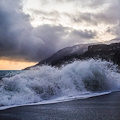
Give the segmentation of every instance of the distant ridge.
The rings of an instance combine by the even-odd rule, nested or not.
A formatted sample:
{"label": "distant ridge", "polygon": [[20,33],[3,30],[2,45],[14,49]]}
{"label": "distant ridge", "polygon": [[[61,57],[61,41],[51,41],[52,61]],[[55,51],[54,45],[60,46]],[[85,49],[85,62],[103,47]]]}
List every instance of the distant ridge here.
{"label": "distant ridge", "polygon": [[47,64],[53,66],[59,66],[67,62],[68,63],[72,61],[74,59],[80,59],[80,60],[92,58],[96,59],[100,59],[98,58],[105,60],[114,62],[116,64],[120,65],[120,43],[113,43],[109,45],[103,44],[92,45],[88,44],[77,45],[70,47],[65,48],[55,53],[55,54],[48,58],[40,62],[34,66],[26,68],[24,69],[26,70],[36,66],[41,66],[39,65]]}
{"label": "distant ridge", "polygon": [[52,65],[52,62],[54,65],[54,61],[58,61],[63,59],[63,58],[77,55],[77,56],[82,54],[88,50],[88,46],[91,44],[80,44],[76,45],[64,48],[58,51],[50,57],[46,59],[41,61],[37,64],[34,66],[28,67],[24,69],[30,69],[32,67],[39,66],[37,65],[47,64]]}

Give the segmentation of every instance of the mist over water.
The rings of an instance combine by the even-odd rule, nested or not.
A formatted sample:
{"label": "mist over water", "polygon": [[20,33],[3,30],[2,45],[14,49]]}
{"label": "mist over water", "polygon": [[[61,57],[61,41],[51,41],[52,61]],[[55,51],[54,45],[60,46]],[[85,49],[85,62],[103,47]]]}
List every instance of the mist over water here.
{"label": "mist over water", "polygon": [[65,98],[69,99],[72,95],[72,97],[76,96],[80,96],[84,97],[86,94],[90,94],[90,96],[94,96],[95,93],[100,93],[111,91],[115,91],[120,89],[120,74],[118,68],[117,70],[117,66],[112,64],[112,63],[105,61],[91,59],[89,60],[79,61],[75,61],[70,64],[62,66],[61,68],[57,68],[46,65],[41,66],[30,70],[20,72],[20,73],[10,77],[4,77],[0,82],[0,106],[19,105],[34,103],[52,100],[61,98]]}

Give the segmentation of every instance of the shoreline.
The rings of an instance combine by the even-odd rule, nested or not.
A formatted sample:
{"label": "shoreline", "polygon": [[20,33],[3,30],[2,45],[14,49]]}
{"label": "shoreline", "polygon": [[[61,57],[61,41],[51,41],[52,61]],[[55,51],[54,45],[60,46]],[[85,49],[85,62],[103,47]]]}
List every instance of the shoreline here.
{"label": "shoreline", "polygon": [[68,98],[64,99],[58,99],[60,98],[57,99],[49,100],[49,103],[48,100],[46,101],[34,103],[30,103],[21,105],[13,105],[0,107],[0,111],[9,109],[19,107],[29,106],[42,105],[54,104],[59,103],[68,102],[76,100],[83,100],[91,98],[96,97],[107,95],[112,93],[114,92],[105,92],[101,93],[94,93],[94,96],[92,93],[87,95],[88,96],[81,97],[83,96],[77,96],[71,97],[67,99]]}
{"label": "shoreline", "polygon": [[0,120],[119,120],[120,116],[119,112],[120,110],[120,92],[115,92],[105,95],[98,96],[85,99],[79,99],[57,103],[48,104],[38,105],[30,105],[22,106],[11,108],[4,110],[0,111]]}

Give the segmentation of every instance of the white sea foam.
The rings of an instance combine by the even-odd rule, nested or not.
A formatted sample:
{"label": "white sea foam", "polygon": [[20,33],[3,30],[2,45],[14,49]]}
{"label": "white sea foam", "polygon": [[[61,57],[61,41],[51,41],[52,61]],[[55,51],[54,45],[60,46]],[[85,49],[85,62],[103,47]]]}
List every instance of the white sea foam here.
{"label": "white sea foam", "polygon": [[18,107],[22,106],[26,106],[31,105],[29,106],[36,105],[40,105],[49,104],[53,104],[57,103],[70,101],[74,100],[83,99],[94,97],[99,96],[110,94],[112,92],[104,92],[100,93],[85,93],[80,95],[80,94],[77,96],[71,96],[67,97],[69,96],[64,97],[66,96],[57,98],[56,99],[46,100],[40,102],[34,103],[25,104],[19,105],[14,105],[4,106],[0,107],[0,110],[4,110],[10,108]]}
{"label": "white sea foam", "polygon": [[7,108],[13,106],[17,106],[36,103],[37,104],[43,104],[57,102],[66,101],[72,100],[77,98],[82,99],[98,95],[100,95],[108,93],[111,91],[119,90],[120,86],[120,75],[119,71],[116,66],[109,62],[99,60],[89,59],[91,60],[79,61],[75,61],[72,63],[64,66],[60,68],[57,68],[45,65],[30,70],[24,71],[14,76],[10,77],[3,78],[0,82],[0,106],[5,106],[0,108]]}

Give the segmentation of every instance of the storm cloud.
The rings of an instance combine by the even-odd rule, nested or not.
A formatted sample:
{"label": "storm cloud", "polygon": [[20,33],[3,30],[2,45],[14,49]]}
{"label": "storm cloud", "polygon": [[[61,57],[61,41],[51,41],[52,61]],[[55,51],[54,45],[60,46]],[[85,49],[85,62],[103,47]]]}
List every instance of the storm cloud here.
{"label": "storm cloud", "polygon": [[[10,0],[6,1],[2,0],[0,2],[0,58],[3,59],[9,59],[20,60],[35,61],[39,61],[51,55],[58,50],[69,45],[71,45],[75,43],[74,40],[75,40],[80,42],[80,38],[88,39],[95,36],[96,35],[92,33],[92,31],[78,31],[73,30],[70,28],[64,27],[61,25],[56,26],[54,25],[43,25],[36,27],[38,28],[33,28],[30,23],[29,18],[30,20],[30,16],[23,13],[22,10],[22,8],[21,3],[15,0]],[[72,35],[73,37],[73,38],[71,37]]]}
{"label": "storm cloud", "polygon": [[[46,9],[42,9],[42,7],[40,10],[31,8],[28,9],[29,13],[25,13],[23,10],[23,5],[22,0],[0,0],[0,59],[5,59],[23,61],[30,61],[37,62],[50,56],[57,51],[62,48],[76,44],[80,44],[94,42],[98,37],[98,32],[100,32],[96,29],[88,29],[87,26],[85,28],[84,25],[99,26],[99,24],[103,24],[108,25],[105,32],[109,34],[111,34],[115,36],[115,38],[120,38],[120,28],[119,24],[120,18],[119,10],[120,12],[119,4],[120,4],[119,0],[115,0],[113,5],[112,0],[100,0],[102,1],[94,0],[95,1],[89,0],[84,1],[78,0],[73,1],[67,0],[63,0],[61,1],[53,0],[54,5],[55,4],[61,5],[65,4],[65,7],[68,3],[72,3],[75,5],[81,5],[81,8],[85,7],[86,8],[90,7],[92,10],[96,8],[107,6],[105,10],[103,11],[101,10],[96,13],[96,12],[81,11],[76,10],[75,13],[70,13],[67,11],[59,11],[58,9],[47,11]],[[42,23],[35,27],[31,26],[31,21],[35,22],[36,18],[39,18],[39,22]],[[44,6],[51,4],[51,0],[45,0],[40,3]],[[65,10],[67,10],[66,7]],[[76,28],[78,27],[79,29]]]}
{"label": "storm cloud", "polygon": [[[43,52],[43,48],[46,48],[47,50],[47,47],[43,41],[39,38],[37,38],[32,34],[33,28],[30,24],[29,20],[29,16],[24,14],[20,5],[19,3],[18,5],[18,1],[14,0],[10,0],[6,1],[2,0],[0,2],[0,55],[1,59],[7,58],[8,59],[28,60],[32,60],[33,58],[37,59],[37,55],[42,56],[44,57],[42,53]],[[48,54],[50,53],[46,53],[44,54]]]}

